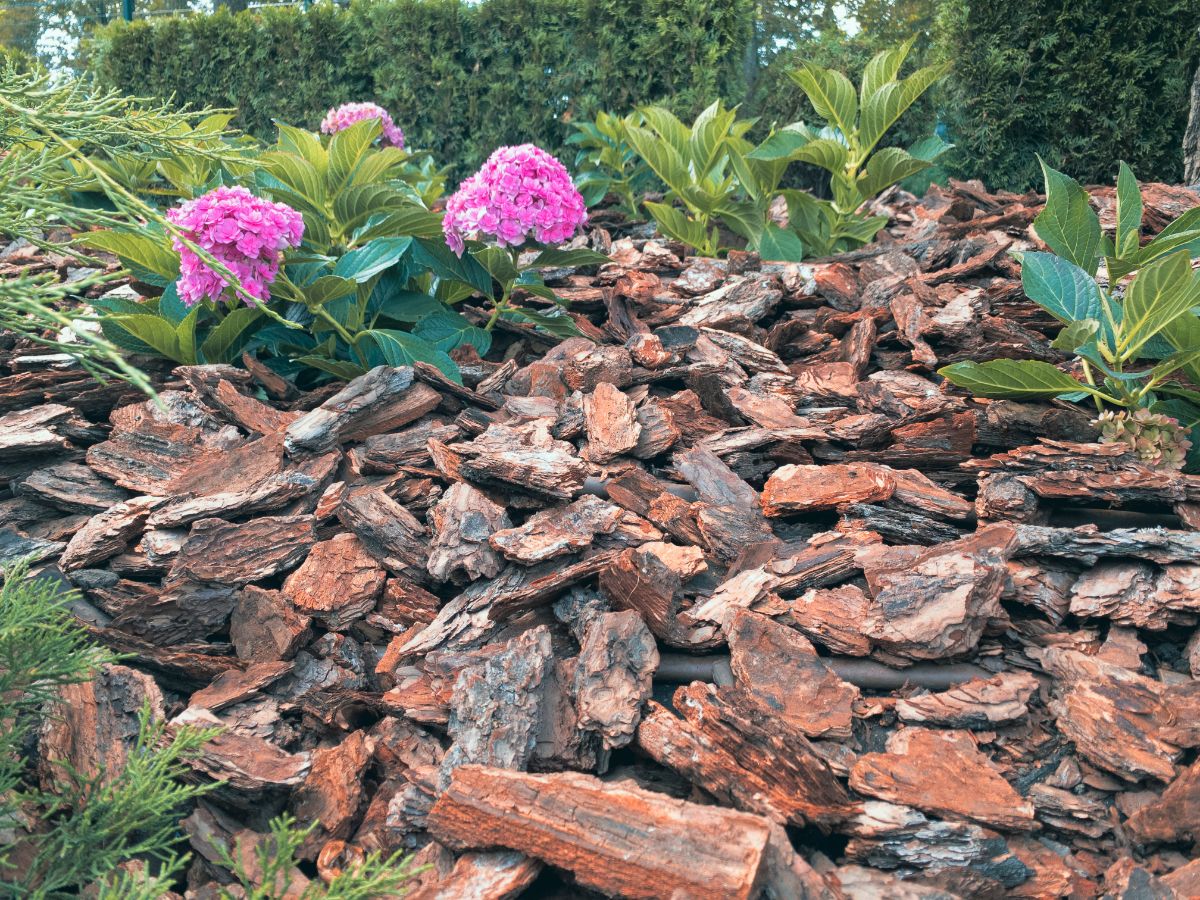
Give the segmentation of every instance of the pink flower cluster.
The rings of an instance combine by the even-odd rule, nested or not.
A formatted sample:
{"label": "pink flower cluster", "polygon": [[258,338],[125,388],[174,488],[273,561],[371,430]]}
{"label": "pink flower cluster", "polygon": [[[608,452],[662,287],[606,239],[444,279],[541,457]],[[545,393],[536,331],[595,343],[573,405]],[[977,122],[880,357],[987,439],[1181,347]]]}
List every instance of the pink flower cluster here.
{"label": "pink flower cluster", "polygon": [[567,170],[555,157],[531,144],[498,148],[488,159],[479,171],[463,182],[447,203],[443,226],[447,244],[461,257],[465,240],[483,234],[492,236],[500,246],[521,244],[529,234],[544,245],[568,240],[586,221],[586,207]]}
{"label": "pink flower cluster", "polygon": [[[305,224],[300,213],[283,203],[276,203],[256,197],[244,188],[223,186],[167,212],[167,218],[182,229],[191,241],[207,251],[237,276],[248,293],[265,303],[269,298],[269,287],[278,273],[281,249],[300,245]],[[176,281],[180,297],[185,305],[192,306],[206,298],[221,300],[228,287],[225,279],[207,265],[199,256],[176,238],[172,245],[181,255],[181,277]]]}
{"label": "pink flower cluster", "polygon": [[404,134],[386,110],[374,103],[364,102],[362,103],[347,103],[329,110],[319,128],[322,133],[331,135],[365,119],[376,118],[381,122],[383,140],[398,148],[404,148]]}

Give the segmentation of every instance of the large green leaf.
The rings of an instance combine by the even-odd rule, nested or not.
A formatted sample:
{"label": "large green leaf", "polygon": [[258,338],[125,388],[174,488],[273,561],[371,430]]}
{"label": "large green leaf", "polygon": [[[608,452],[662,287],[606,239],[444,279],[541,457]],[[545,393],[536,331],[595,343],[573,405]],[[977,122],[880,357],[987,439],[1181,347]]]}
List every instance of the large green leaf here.
{"label": "large green leaf", "polygon": [[543,312],[523,307],[510,307],[508,311],[504,314],[506,318],[518,318],[527,320],[551,335],[562,338],[576,337],[581,335],[572,318],[561,309],[557,309],[550,312]]}
{"label": "large green leaf", "polygon": [[297,153],[278,151],[271,151],[260,155],[259,161],[263,168],[314,211],[321,211],[326,198],[325,184],[321,173],[306,159]]}
{"label": "large green leaf", "polygon": [[1116,192],[1116,228],[1115,255],[1119,258],[1126,258],[1135,255],[1140,247],[1140,232],[1143,209],[1143,203],[1139,186],[1129,166],[1123,160],[1120,164]]}
{"label": "large green leaf", "polygon": [[809,163],[834,173],[839,173],[845,170],[849,159],[849,150],[840,142],[830,138],[820,138],[809,142],[795,151],[790,158],[794,161]]}
{"label": "large green leaf", "polygon": [[166,320],[157,315],[116,315],[111,321],[151,348],[157,354],[177,362],[184,362],[180,352],[179,341],[176,329]]}
{"label": "large green leaf", "polygon": [[303,287],[302,291],[307,305],[312,306],[323,305],[355,293],[357,288],[356,283],[352,280],[335,275],[322,275],[311,283]]}
{"label": "large green leaf", "polygon": [[493,297],[492,279],[486,269],[472,256],[468,253],[458,256],[448,247],[443,239],[418,238],[412,249],[414,261],[418,264],[427,267],[438,279],[450,279],[469,285],[487,297]]}
{"label": "large green leaf", "polygon": [[880,86],[863,105],[859,130],[859,152],[864,155],[870,152],[910,106],[935,83],[945,75],[948,69],[948,65],[934,65],[919,69],[901,81],[891,81]]}
{"label": "large green leaf", "polygon": [[795,232],[769,223],[761,233],[758,242],[757,250],[761,258],[766,261],[800,262],[804,257],[804,250],[803,243]]}
{"label": "large green leaf", "polygon": [[381,134],[381,123],[378,118],[362,120],[334,134],[328,144],[328,166],[326,174],[326,181],[330,194],[335,195],[347,185],[359,164],[368,153],[372,143]]}
{"label": "large green leaf", "polygon": [[906,151],[897,147],[887,147],[871,156],[865,171],[859,176],[857,184],[859,192],[866,199],[872,198],[894,184],[929,167],[930,163],[912,156]]}
{"label": "large green leaf", "polygon": [[363,366],[354,363],[312,355],[304,355],[296,358],[296,362],[315,368],[333,375],[342,380],[349,381],[363,374],[367,371]]}
{"label": "large green leaf", "polygon": [[279,137],[279,146],[282,151],[294,154],[308,161],[318,173],[324,173],[328,163],[328,156],[318,137],[311,132],[276,121]]}
{"label": "large green leaf", "polygon": [[468,252],[489,274],[494,279],[503,285],[510,284],[518,278],[519,272],[510,252],[504,248],[493,246],[483,246]]}
{"label": "large green leaf", "polygon": [[956,385],[970,391],[977,396],[989,398],[1051,398],[1078,391],[1093,392],[1090,388],[1048,363],[1032,360],[1008,360],[1002,359],[983,363],[963,362],[953,364],[938,370],[940,374]]}
{"label": "large green leaf", "polygon": [[687,161],[676,148],[647,128],[631,125],[627,130],[627,139],[635,151],[650,167],[669,189],[681,195],[686,192],[691,183]]}
{"label": "large green leaf", "polygon": [[1118,347],[1125,359],[1134,359],[1143,345],[1176,319],[1188,313],[1193,305],[1200,303],[1200,276],[1193,274],[1187,253],[1179,252],[1154,262],[1141,270],[1128,288],[1123,306],[1124,315]]}
{"label": "large green leaf", "polygon": [[854,87],[844,74],[803,61],[800,68],[789,73],[789,77],[800,86],[819,115],[842,132],[848,140],[856,133],[857,99]]}
{"label": "large green leaf", "polygon": [[[1068,324],[1082,320],[1091,319],[1101,323],[1101,329],[1108,347],[1114,346],[1114,329],[1105,312],[1105,301],[1095,280],[1077,265],[1051,253],[1041,252],[1027,252],[1021,255],[1021,269],[1022,285],[1028,297],[1060,321]],[[1114,314],[1120,309],[1113,307]]]}
{"label": "large green leaf", "polygon": [[[1180,316],[1164,326],[1161,333],[1170,345],[1179,351],[1189,351],[1200,346],[1200,316],[1192,314]],[[1192,384],[1200,389],[1200,363],[1192,363],[1184,366],[1184,370]]]}
{"label": "large green leaf", "polygon": [[364,156],[359,163],[354,175],[354,184],[364,184],[381,183],[399,174],[411,156],[401,148],[391,147],[385,147],[373,151]]}
{"label": "large green leaf", "polygon": [[491,346],[492,336],[490,332],[474,325],[459,313],[443,307],[433,313],[422,318],[413,330],[413,334],[433,344],[437,349],[447,352],[465,344],[475,347],[481,356],[487,353]]}
{"label": "large green leaf", "polygon": [[1046,205],[1033,224],[1038,235],[1052,251],[1083,269],[1090,277],[1095,275],[1102,250],[1102,235],[1098,216],[1090,206],[1087,193],[1072,179],[1048,166],[1039,158],[1044,175],[1047,195]]}
{"label": "large green leaf", "polygon": [[682,212],[668,204],[646,201],[644,204],[661,231],[668,236],[684,243],[702,253],[715,254],[716,233],[714,228],[711,234],[707,232],[702,222],[690,219]]}
{"label": "large green leaf", "polygon": [[178,360],[186,365],[194,365],[198,362],[196,342],[196,326],[202,307],[198,305],[193,308],[175,328],[176,344],[178,351]]}
{"label": "large green leaf", "polygon": [[784,160],[793,160],[793,154],[814,139],[806,128],[802,129],[795,126],[788,126],[783,129],[772,134],[750,152],[747,158],[767,161]]}
{"label": "large green leaf", "polygon": [[357,249],[345,253],[334,266],[333,274],[337,276],[361,283],[396,264],[407,252],[412,244],[412,237],[392,237],[390,238],[378,238]]}
{"label": "large green leaf", "polygon": [[169,247],[169,238],[164,234],[133,233],[112,231],[99,231],[86,234],[78,240],[86,246],[115,254],[137,276],[148,283],[164,286],[179,278],[179,254]]}
{"label": "large green leaf", "polygon": [[860,101],[863,106],[882,87],[896,78],[915,41],[915,35],[896,48],[881,51],[870,60],[864,69],[860,89]]}
{"label": "large green leaf", "polygon": [[456,364],[448,355],[427,341],[408,333],[387,329],[369,329],[361,332],[355,336],[356,347],[367,356],[370,365],[410,366],[417,361],[425,362],[435,366],[454,381],[461,383],[461,375]]}
{"label": "large green leaf", "polygon": [[722,109],[719,100],[701,112],[694,122],[689,138],[689,146],[693,168],[697,177],[703,177],[714,167],[723,154],[729,129],[735,114]]}
{"label": "large green leaf", "polygon": [[[675,115],[664,107],[648,106],[639,110],[644,121],[657,136],[675,150],[676,154],[682,159],[689,155],[690,131]],[[626,127],[626,139],[630,129],[641,127],[630,121]]]}
{"label": "large green leaf", "polygon": [[540,268],[561,267],[578,267],[607,264],[611,259],[604,254],[587,249],[572,249],[544,248],[530,265]]}
{"label": "large green leaf", "polygon": [[159,299],[159,304],[158,308],[159,314],[173,325],[177,325],[185,319],[191,310],[184,304],[178,293],[177,282],[173,282],[167,285]]}
{"label": "large green leaf", "polygon": [[[395,236],[410,236],[416,238],[443,238],[442,216],[414,203],[394,203],[388,199],[385,212],[373,212],[365,218],[357,218],[352,221],[357,228],[353,235],[354,242],[361,243],[380,237]],[[371,190],[378,189],[374,185]]]}
{"label": "large green leaf", "polygon": [[229,363],[234,360],[239,343],[249,329],[263,317],[263,310],[259,307],[242,306],[231,310],[218,325],[211,330],[200,346],[200,353],[206,363]]}

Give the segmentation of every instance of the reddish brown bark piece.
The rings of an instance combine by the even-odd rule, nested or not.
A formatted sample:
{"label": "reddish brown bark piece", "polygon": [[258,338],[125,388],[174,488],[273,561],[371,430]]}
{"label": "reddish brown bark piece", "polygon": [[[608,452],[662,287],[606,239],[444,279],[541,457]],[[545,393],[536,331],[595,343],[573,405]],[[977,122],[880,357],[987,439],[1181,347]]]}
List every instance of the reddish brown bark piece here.
{"label": "reddish brown bark piece", "polygon": [[693,504],[668,490],[667,483],[660,481],[641,469],[633,469],[618,478],[611,480],[607,485],[609,497],[612,501],[627,510],[645,518],[683,544],[701,545],[704,541],[696,520],[696,508]]}
{"label": "reddish brown bark piece", "polygon": [[487,541],[498,532],[511,527],[511,522],[504,508],[491,500],[479,490],[462,481],[450,486],[429,514],[434,534],[427,566],[428,573],[439,581],[455,580],[460,581],[494,577],[500,570],[503,562]]}
{"label": "reddish brown bark piece", "polygon": [[491,425],[485,433],[469,443],[454,445],[454,451],[462,457],[458,467],[462,477],[484,484],[509,487],[554,499],[569,500],[581,490],[587,471],[586,464],[576,456],[572,444],[552,438],[544,420],[537,420],[522,429],[501,425]]}
{"label": "reddish brown bark piece", "polygon": [[14,493],[30,498],[64,511],[90,514],[105,511],[129,498],[128,492],[103,478],[88,466],[69,462],[37,470],[15,485]]}
{"label": "reddish brown bark piece", "polygon": [[[289,753],[260,738],[225,729],[203,746],[198,756],[187,761],[190,767],[210,778],[229,782],[223,790],[226,796],[241,803],[254,803],[266,795],[283,792],[302,783],[310,769],[311,761],[309,752]],[[222,721],[200,707],[191,707],[172,721],[172,725],[188,724],[198,727],[220,726]]]}
{"label": "reddish brown bark piece", "polygon": [[608,382],[597,385],[593,392],[584,397],[583,408],[588,442],[586,455],[593,462],[604,463],[637,447],[642,428],[638,421],[633,404],[625,394]]}
{"label": "reddish brown bark piece", "polygon": [[1137,560],[1113,560],[1103,562],[1079,576],[1071,590],[1069,612],[1082,617],[1093,618],[1104,617],[1116,624],[1161,631],[1174,623],[1192,624],[1200,610],[1200,564],[1174,563],[1161,568]]}
{"label": "reddish brown bark piece", "polygon": [[125,631],[162,646],[204,639],[223,630],[235,603],[237,592],[236,587],[207,582],[196,582],[186,579],[171,579],[164,583],[161,590],[149,589],[131,594],[110,623],[111,628]]}
{"label": "reddish brown bark piece", "polygon": [[806,636],[836,653],[853,656],[867,656],[872,648],[871,641],[862,631],[867,626],[871,600],[858,586],[850,584],[834,588],[810,589],[790,604],[789,613],[791,620]]}
{"label": "reddish brown bark piece", "polygon": [[429,829],[439,840],[453,847],[508,847],[572,872],[579,883],[606,894],[651,900],[667,896],[680,900],[750,900],[760,888],[770,827],[763,817],[683,801],[629,786],[618,787],[578,773],[534,775],[478,766],[463,766],[456,771],[450,785],[429,814]]}
{"label": "reddish brown bark piece", "polygon": [[218,518],[200,520],[192,524],[190,532],[172,566],[172,577],[241,585],[274,577],[295,567],[305,556],[317,540],[312,516],[291,516],[287,517],[260,517],[245,523],[231,523]]}
{"label": "reddish brown bark piece", "polygon": [[677,689],[673,703],[683,719],[651,701],[637,733],[638,747],[662,765],[674,769],[715,796],[742,809],[762,814],[776,822],[800,825],[810,822],[829,827],[851,814],[854,803],[826,764],[802,734],[759,708],[743,691],[696,683]]}
{"label": "reddish brown bark piece", "polygon": [[407,900],[447,900],[452,897],[473,900],[506,900],[517,897],[536,880],[543,868],[542,862],[514,851],[493,851],[489,852],[469,852],[460,856],[448,873],[431,879],[428,883],[404,895]]}
{"label": "reddish brown bark piece", "polygon": [[309,773],[292,798],[292,810],[299,821],[321,823],[306,838],[297,854],[303,859],[313,859],[327,840],[349,837],[364,796],[359,781],[372,757],[375,744],[365,731],[356,731],[336,746],[314,751]]}
{"label": "reddish brown bark piece", "polygon": [[240,658],[261,662],[291,659],[310,636],[310,618],[295,611],[291,603],[286,600],[280,592],[249,586],[241,591],[231,617],[230,636]]}
{"label": "reddish brown bark piece", "polygon": [[[599,584],[602,591],[616,608],[636,610],[655,635],[669,643],[687,645],[690,641],[689,632],[693,630],[678,619],[682,608],[684,583],[707,567],[702,551],[694,547],[679,547],[663,543],[647,543],[640,547],[623,550],[600,575]],[[715,637],[716,630],[709,626],[705,632]]]}
{"label": "reddish brown bark piece", "polygon": [[659,654],[652,634],[636,611],[629,610],[624,612],[604,613],[592,619],[586,627],[575,669],[573,686],[579,717],[579,727],[599,732],[606,750],[624,746],[632,739],[640,717],[642,705],[651,696],[653,675],[659,663]]}
{"label": "reddish brown bark piece", "polygon": [[208,687],[193,694],[188,702],[189,706],[205,708],[213,712],[247,699],[258,693],[261,689],[277,680],[294,668],[291,663],[280,660],[254,663],[243,670],[233,669],[221,674]]}
{"label": "reddish brown bark piece", "polygon": [[860,695],[859,689],[843,681],[823,663],[804,635],[765,616],[742,610],[734,615],[727,636],[735,682],[747,698],[766,715],[777,717],[785,727],[798,730],[809,737],[850,738],[853,718],[853,705]]}
{"label": "reddish brown bark piece", "polygon": [[914,696],[899,700],[896,705],[897,716],[903,721],[952,728],[988,729],[997,725],[1010,724],[1028,715],[1028,701],[1038,688],[1038,680],[1026,672],[1000,673],[989,679],[975,679],[944,692]]}
{"label": "reddish brown bark piece", "polygon": [[62,571],[70,571],[90,566],[121,553],[132,539],[141,533],[151,511],[162,502],[162,498],[152,497],[139,497],[116,505],[92,517],[68,542],[59,563]]}
{"label": "reddish brown bark piece", "polygon": [[861,794],[896,803],[904,804],[941,817],[969,820],[1007,830],[1030,830],[1035,827],[1033,806],[1022,799],[1001,775],[992,762],[978,750],[973,739],[965,732],[940,732],[910,727],[897,732],[888,740],[888,753],[872,753],[861,756],[851,770],[850,787]]}
{"label": "reddish brown bark piece", "polygon": [[508,559],[527,565],[538,563],[589,547],[599,535],[611,534],[627,514],[622,509],[595,496],[585,495],[567,506],[549,509],[533,515],[522,526],[496,531],[489,539],[490,546]]}
{"label": "reddish brown bark piece", "polygon": [[893,568],[885,568],[867,579],[873,582],[872,626],[867,635],[880,647],[908,659],[936,659],[965,653],[976,645],[990,619],[1000,614],[999,600],[1007,572],[1005,564],[1013,543],[1012,529],[998,525],[951,543],[935,546],[911,559],[901,556]]}
{"label": "reddish brown bark piece", "polygon": [[868,463],[851,463],[843,465],[823,466],[790,465],[781,467],[772,473],[764,487],[762,501],[764,513],[769,516],[780,516],[832,508],[846,503],[874,502],[889,499],[896,491],[896,481],[889,467]]}
{"label": "reddish brown bark piece", "polygon": [[119,777],[139,732],[139,712],[145,704],[153,717],[162,719],[164,706],[163,695],[151,677],[126,666],[105,664],[89,681],[61,686],[51,708],[53,714],[43,719],[38,750],[43,763],[39,772],[44,789],[57,791],[70,785],[66,771],[54,763],[65,764],[85,778],[104,775],[106,781]]}
{"label": "reddish brown bark piece", "polygon": [[342,533],[329,540],[317,543],[309,553],[303,565],[289,576],[283,584],[283,594],[304,614],[318,619],[331,629],[338,630],[372,610],[384,587],[387,576],[355,535]]}
{"label": "reddish brown bark piece", "polygon": [[403,575],[418,582],[426,580],[426,567],[429,555],[426,529],[414,515],[379,488],[356,493],[349,493],[338,508],[337,515],[342,524],[357,536],[365,549],[386,569],[394,575]]}

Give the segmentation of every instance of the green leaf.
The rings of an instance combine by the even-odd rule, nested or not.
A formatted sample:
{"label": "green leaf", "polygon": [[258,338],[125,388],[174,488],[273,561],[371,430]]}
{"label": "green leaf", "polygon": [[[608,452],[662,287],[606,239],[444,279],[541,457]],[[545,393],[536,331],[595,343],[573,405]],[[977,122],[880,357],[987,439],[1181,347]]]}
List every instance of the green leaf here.
{"label": "green leaf", "polygon": [[935,65],[919,69],[901,81],[891,81],[881,86],[863,105],[859,129],[859,151],[863,154],[868,154],[910,106],[948,71],[948,65]]}
{"label": "green leaf", "polygon": [[184,362],[180,350],[176,329],[168,321],[157,315],[144,314],[115,316],[110,320],[149,347],[157,354],[177,362]]}
{"label": "green leaf", "polygon": [[1135,255],[1140,247],[1140,232],[1143,209],[1143,203],[1139,186],[1129,166],[1123,160],[1120,164],[1116,192],[1116,230],[1115,255],[1119,258],[1126,258]]}
{"label": "green leaf", "polygon": [[179,296],[176,282],[172,281],[164,290],[159,300],[158,313],[173,325],[177,325],[185,319],[191,310],[184,304]]}
{"label": "green leaf", "polygon": [[1048,363],[1031,360],[1011,360],[1001,359],[983,363],[967,362],[954,363],[939,370],[940,374],[956,385],[969,390],[977,396],[989,398],[1053,398],[1065,393],[1083,391],[1094,394],[1094,390]]}
{"label": "green leaf", "polygon": [[1095,339],[1101,325],[1096,319],[1084,319],[1070,323],[1062,330],[1050,345],[1055,349],[1071,353],[1077,353],[1082,349],[1086,349]]}
{"label": "green leaf", "polygon": [[795,232],[769,223],[764,229],[758,241],[757,251],[762,259],[766,261],[800,262],[804,257],[804,250],[802,242]]}
{"label": "green leaf", "polygon": [[689,138],[689,148],[695,176],[702,179],[717,163],[723,154],[730,124],[733,120],[733,113],[728,113],[721,108],[719,99],[701,112],[694,122]]}
{"label": "green leaf", "polygon": [[443,307],[435,312],[422,318],[413,330],[413,334],[433,344],[437,349],[447,352],[465,344],[473,345],[481,356],[486,354],[490,348],[492,340],[491,333],[474,325],[460,314]]}
{"label": "green leaf", "polygon": [[329,373],[342,380],[349,381],[365,373],[366,369],[358,364],[311,355],[296,357],[296,362],[301,363],[310,367]]}
{"label": "green leaf", "polygon": [[938,134],[932,134],[916,142],[908,148],[908,153],[914,157],[932,164],[945,153],[953,149],[954,145],[945,141]]}
{"label": "green leaf", "polygon": [[1150,371],[1151,378],[1160,379],[1180,369],[1195,370],[1200,363],[1200,346],[1189,350],[1180,351],[1167,357],[1154,366]]}
{"label": "green leaf", "polygon": [[151,284],[164,286],[179,278],[179,256],[169,245],[169,239],[166,234],[154,235],[143,233],[137,234],[113,231],[99,231],[86,234],[78,240],[86,246],[115,254],[126,267],[130,268],[139,279]]}
{"label": "green leaf", "polygon": [[392,237],[390,238],[378,238],[357,249],[345,253],[335,265],[333,271],[334,275],[360,283],[364,282],[398,262],[405,254],[412,244],[412,237]]}
{"label": "green leaf", "polygon": [[349,183],[358,165],[369,151],[372,143],[381,133],[382,126],[380,120],[376,118],[362,120],[334,134],[329,141],[326,180],[330,195],[335,195]]}
{"label": "green leaf", "polygon": [[[1200,347],[1200,317],[1193,315],[1183,315],[1167,324],[1162,330],[1161,334],[1171,346],[1180,351],[1188,351],[1195,348]],[[1200,388],[1200,363],[1192,363],[1184,367],[1188,377],[1192,384]]]}
{"label": "green leaf", "polygon": [[260,307],[242,306],[229,311],[219,324],[211,330],[200,346],[200,354],[206,363],[231,363],[235,358],[239,341],[250,327],[256,323],[264,314]]}
{"label": "green leaf", "polygon": [[485,268],[469,253],[459,257],[448,247],[443,239],[418,238],[412,249],[414,261],[418,264],[430,269],[436,277],[455,280],[471,286],[480,293],[488,297],[493,297],[492,278]]}
{"label": "green leaf", "polygon": [[1105,313],[1105,302],[1100,290],[1093,278],[1077,265],[1051,253],[1041,252],[1025,252],[1021,258],[1022,285],[1027,296],[1061,322],[1068,324],[1088,318],[1100,322],[1105,339],[1110,347],[1114,344],[1114,330]]}
{"label": "green leaf", "polygon": [[198,317],[201,311],[202,307],[198,305],[193,307],[186,317],[175,328],[176,344],[178,348],[179,361],[186,365],[193,365],[197,364],[196,341],[196,326]]}
{"label": "green leaf", "polygon": [[858,178],[857,183],[858,191],[864,199],[872,198],[894,184],[929,167],[930,163],[912,156],[906,151],[897,147],[886,147],[871,157],[864,172]]}
{"label": "green leaf", "polygon": [[534,260],[531,265],[536,268],[579,267],[605,264],[611,261],[609,257],[604,254],[587,249],[572,249],[544,248]]}
{"label": "green leaf", "polygon": [[259,162],[267,172],[280,182],[295,198],[299,198],[310,212],[322,213],[326,195],[324,180],[320,172],[309,161],[299,154],[279,151],[270,151],[259,156]]}
{"label": "green leaf", "polygon": [[456,364],[448,355],[427,341],[408,333],[387,329],[369,329],[361,332],[355,336],[355,346],[365,353],[371,365],[411,366],[416,361],[426,362],[435,366],[450,378],[461,384],[461,375]]}
{"label": "green leaf", "polygon": [[493,279],[503,285],[508,285],[517,279],[519,272],[509,251],[501,247],[489,246],[483,246],[468,252],[489,274]]}
{"label": "green leaf", "polygon": [[1186,313],[1200,300],[1199,279],[1193,273],[1186,253],[1179,252],[1155,262],[1141,270],[1128,288],[1123,306],[1124,314],[1118,348],[1124,359],[1135,359],[1137,353],[1146,342],[1172,322]]}
{"label": "green leaf", "polygon": [[556,309],[550,312],[543,312],[523,307],[511,307],[505,312],[506,317],[514,317],[524,319],[532,323],[541,329],[556,337],[565,338],[581,336],[581,333],[570,316],[560,309]]}
{"label": "green leaf", "polygon": [[842,132],[848,140],[856,133],[857,99],[853,85],[842,73],[823,68],[808,62],[803,62],[800,69],[790,72],[789,77],[800,86],[819,115]]}
{"label": "green leaf", "polygon": [[794,160],[794,154],[813,139],[806,129],[801,130],[792,126],[788,126],[771,135],[760,144],[747,154],[747,158],[765,161]]}
{"label": "green leaf", "polygon": [[323,275],[301,289],[307,305],[314,306],[322,305],[350,295],[356,292],[357,288],[355,281],[335,275]]}
{"label": "green leaf", "polygon": [[1102,249],[1102,235],[1098,217],[1089,205],[1087,193],[1072,179],[1048,166],[1039,158],[1045,180],[1047,197],[1046,206],[1033,223],[1038,236],[1053,252],[1081,268],[1090,276],[1095,275]]}
{"label": "green leaf", "polygon": [[[664,107],[649,106],[641,108],[639,112],[654,134],[669,145],[681,159],[689,156],[690,131],[676,116]],[[641,127],[630,121],[626,128],[626,138],[630,129]]]}
{"label": "green leaf", "polygon": [[646,201],[644,205],[651,215],[662,232],[673,239],[678,240],[706,255],[715,255],[716,232],[714,228],[710,236],[702,222],[690,219],[682,212],[668,204]]}
{"label": "green leaf", "polygon": [[650,167],[669,189],[680,195],[686,192],[692,181],[684,156],[673,146],[650,130],[639,126],[630,126],[627,130],[628,141],[635,151]]}
{"label": "green leaf", "polygon": [[838,141],[831,138],[820,138],[808,142],[793,153],[790,160],[809,163],[834,173],[841,173],[846,169],[849,159],[849,152],[845,145]]}
{"label": "green leaf", "polygon": [[327,153],[320,140],[314,133],[276,121],[279,137],[278,141],[280,149],[285,152],[294,154],[306,160],[319,173],[323,173],[328,165]]}
{"label": "green leaf", "polygon": [[864,68],[860,90],[860,100],[863,105],[887,83],[895,80],[916,39],[915,35],[896,48],[882,51],[874,56]]}

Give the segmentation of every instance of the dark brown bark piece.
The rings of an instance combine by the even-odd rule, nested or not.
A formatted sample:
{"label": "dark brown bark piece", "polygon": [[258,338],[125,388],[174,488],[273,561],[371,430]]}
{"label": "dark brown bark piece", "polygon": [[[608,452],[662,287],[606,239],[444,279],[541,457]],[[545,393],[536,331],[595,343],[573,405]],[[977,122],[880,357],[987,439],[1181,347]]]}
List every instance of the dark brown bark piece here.
{"label": "dark brown bark piece", "polygon": [[[310,770],[311,758],[309,752],[289,753],[262,739],[225,729],[202,747],[198,756],[187,761],[191,768],[213,779],[227,782],[217,794],[241,805],[252,805],[271,795],[284,792],[301,784]],[[219,726],[221,721],[206,710],[193,706],[172,721],[172,725],[186,724],[201,727]]]}
{"label": "dark brown bark piece", "polygon": [[426,567],[429,556],[426,528],[403,506],[395,501],[380,488],[347,495],[338,508],[337,515],[342,524],[357,536],[368,553],[393,575],[402,575],[420,583],[427,578]]}
{"label": "dark brown bark piece", "polygon": [[15,486],[15,493],[68,512],[89,513],[103,512],[129,498],[129,493],[101,477],[89,466],[68,462],[35,471]]}
{"label": "dark brown bark piece", "polygon": [[[1021,798],[1003,778],[992,762],[980,752],[967,732],[939,731],[909,727],[896,732],[888,741],[888,752],[866,754],[858,758],[851,771],[850,786],[859,793],[890,802],[904,804],[941,817],[969,820],[1007,830],[1031,830],[1035,827],[1033,806]],[[964,792],[963,785],[971,785]]]}
{"label": "dark brown bark piece", "polygon": [[69,443],[54,427],[63,422],[74,412],[71,407],[57,404],[45,404],[7,413],[0,417],[0,461],[44,454],[68,447]]}
{"label": "dark brown bark piece", "polygon": [[466,852],[458,858],[449,872],[406,894],[406,900],[441,900],[452,897],[467,898],[471,900],[506,900],[517,897],[536,880],[543,868],[542,862],[514,851]]}
{"label": "dark brown bark piece", "polygon": [[150,497],[138,497],[121,503],[93,516],[68,542],[59,563],[64,572],[91,566],[118,554],[125,550],[130,540],[141,533],[151,511],[163,502],[162,498]]}
{"label": "dark brown bark piece", "polygon": [[154,591],[139,596],[116,615],[110,623],[110,627],[127,632],[162,646],[204,639],[223,630],[235,603],[237,591],[235,586],[193,581],[186,579],[171,579],[164,583],[161,592]]}
{"label": "dark brown bark piece", "polygon": [[387,575],[366,550],[362,542],[353,534],[341,533],[328,540],[315,544],[302,565],[285,580],[282,592],[302,614],[314,617],[333,630],[340,630],[371,611],[384,588]]}
{"label": "dark brown bark piece", "polygon": [[495,531],[489,539],[490,546],[508,559],[526,565],[532,565],[587,548],[592,545],[598,536],[612,533],[628,514],[618,507],[592,495],[585,495],[567,506],[549,509],[531,516],[522,526]]}
{"label": "dark brown bark piece", "polygon": [[659,654],[652,634],[636,611],[602,613],[591,620],[585,629],[574,674],[573,691],[578,709],[579,727],[596,731],[601,735],[605,749],[614,749],[629,744],[637,727],[643,703],[651,696],[653,676],[659,662]]}
{"label": "dark brown bark piece", "polygon": [[230,636],[240,658],[260,662],[291,659],[306,642],[310,634],[310,617],[297,613],[280,592],[249,586],[241,591],[231,617]]}
{"label": "dark brown bark piece", "polygon": [[768,821],[758,816],[695,804],[629,786],[618,787],[578,773],[534,775],[480,766],[459,767],[447,791],[438,800],[429,815],[429,829],[438,839],[452,847],[508,847],[572,872],[579,883],[606,894],[653,900],[667,895],[679,900],[749,900],[758,892],[770,830]]}
{"label": "dark brown bark piece", "polygon": [[259,517],[244,523],[232,523],[216,518],[198,520],[192,524],[190,532],[171,568],[171,577],[231,584],[239,586],[277,576],[299,564],[316,542],[315,523],[310,515],[297,516]]}
{"label": "dark brown bark piece", "polygon": [[194,693],[188,701],[188,706],[201,707],[216,712],[224,708],[248,699],[292,670],[293,666],[290,662],[278,660],[254,663],[245,669],[232,669],[220,675],[207,687]]}
{"label": "dark brown bark piece", "polygon": [[494,577],[501,569],[502,561],[488,541],[498,532],[511,527],[511,522],[504,508],[491,500],[479,490],[463,481],[450,486],[430,512],[433,537],[427,568],[430,575],[438,581],[462,581]]}

